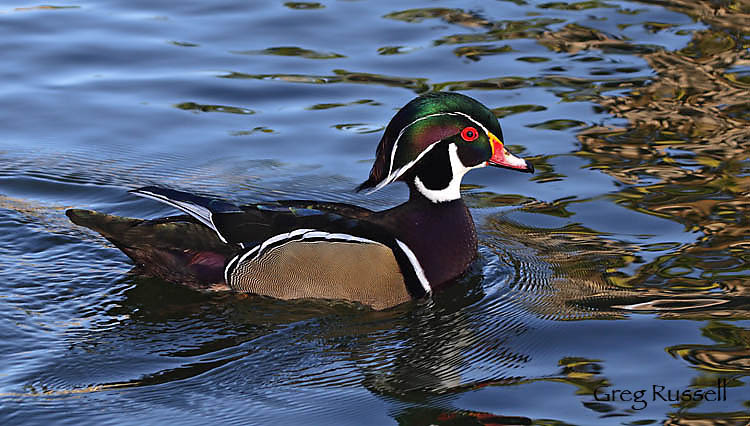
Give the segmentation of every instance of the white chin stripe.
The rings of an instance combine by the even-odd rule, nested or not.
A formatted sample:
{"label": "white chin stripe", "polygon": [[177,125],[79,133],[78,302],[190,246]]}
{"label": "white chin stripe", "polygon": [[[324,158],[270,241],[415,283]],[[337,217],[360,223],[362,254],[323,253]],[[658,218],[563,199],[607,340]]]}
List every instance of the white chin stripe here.
{"label": "white chin stripe", "polygon": [[481,163],[477,166],[467,167],[463,164],[458,156],[458,149],[456,145],[451,143],[448,147],[452,174],[452,178],[447,187],[435,190],[427,188],[421,180],[417,176],[414,180],[414,184],[418,191],[428,199],[434,203],[456,200],[461,198],[460,189],[461,180],[468,171],[477,168],[484,167],[486,163]]}

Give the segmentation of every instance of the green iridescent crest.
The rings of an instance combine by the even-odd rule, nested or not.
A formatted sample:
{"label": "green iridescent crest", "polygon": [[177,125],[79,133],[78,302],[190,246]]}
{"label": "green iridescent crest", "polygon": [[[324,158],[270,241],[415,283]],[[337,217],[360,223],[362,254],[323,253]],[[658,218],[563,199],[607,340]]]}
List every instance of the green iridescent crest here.
{"label": "green iridescent crest", "polygon": [[357,189],[379,188],[402,177],[435,143],[460,134],[468,125],[477,128],[482,138],[480,142],[485,142],[482,148],[491,149],[486,138],[487,130],[502,139],[500,127],[492,112],[476,100],[462,94],[446,92],[438,92],[421,96],[411,101],[396,114],[387,127],[377,149],[376,159],[367,181],[363,182]]}

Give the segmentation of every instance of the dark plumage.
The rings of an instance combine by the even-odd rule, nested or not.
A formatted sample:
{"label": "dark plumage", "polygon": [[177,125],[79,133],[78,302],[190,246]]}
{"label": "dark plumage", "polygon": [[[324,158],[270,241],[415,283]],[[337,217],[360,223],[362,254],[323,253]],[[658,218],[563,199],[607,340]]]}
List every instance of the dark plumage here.
{"label": "dark plumage", "polygon": [[490,165],[532,172],[533,166],[507,152],[503,145],[500,125],[488,109],[469,97],[453,93],[435,93],[416,98],[398,112],[387,127],[377,149],[376,159],[369,178],[356,189],[379,188],[394,181],[405,181],[411,190],[408,202],[388,210],[377,212],[346,204],[291,200],[242,206],[159,187],[144,187],[132,193],[164,202],[188,214],[153,220],[123,218],[85,210],[70,210],[66,213],[74,223],[90,228],[101,234],[130,257],[146,273],[202,291],[228,291],[247,292],[285,299],[316,298],[349,300],[381,309],[424,296],[461,275],[476,256],[476,233],[470,213],[460,197],[459,186],[463,174],[474,168]]}

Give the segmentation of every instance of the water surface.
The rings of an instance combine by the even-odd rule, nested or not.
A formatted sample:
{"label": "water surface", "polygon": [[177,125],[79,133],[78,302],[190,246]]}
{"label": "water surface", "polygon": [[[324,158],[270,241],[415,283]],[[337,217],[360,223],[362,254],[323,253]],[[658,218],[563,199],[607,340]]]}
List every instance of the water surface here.
{"label": "water surface", "polygon": [[[112,0],[45,4],[5,3],[0,6],[0,100],[0,283],[0,416],[4,423],[357,424],[747,424],[750,420],[750,100],[750,7],[746,1],[502,1],[490,2],[426,1],[216,2],[193,4]],[[439,90],[461,91],[488,105],[499,116],[510,149],[534,162],[536,175],[484,168],[466,176],[463,191],[480,233],[479,259],[457,285],[428,299],[378,313],[344,303],[281,302],[253,297],[208,297],[159,280],[132,274],[130,260],[101,237],[68,222],[63,211],[71,206],[148,219],[174,213],[167,207],[128,195],[127,189],[152,184],[209,194],[244,203],[285,198],[315,198],[381,209],[403,202],[407,190],[396,185],[367,196],[352,189],[367,176],[381,132],[397,109],[418,94]],[[654,387],[707,392],[726,379],[726,399],[719,401],[663,401],[650,394]],[[603,398],[616,390],[648,390],[645,404]]]}

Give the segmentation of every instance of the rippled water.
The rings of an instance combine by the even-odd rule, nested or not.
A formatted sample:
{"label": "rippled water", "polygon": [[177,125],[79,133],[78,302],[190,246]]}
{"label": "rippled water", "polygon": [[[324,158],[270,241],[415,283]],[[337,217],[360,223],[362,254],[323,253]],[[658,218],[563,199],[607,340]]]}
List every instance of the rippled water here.
{"label": "rippled water", "polygon": [[[0,355],[0,417],[3,423],[54,423],[435,424],[746,424],[750,419],[750,95],[750,5],[746,0],[431,2],[338,1],[312,2],[176,2],[110,1],[34,4],[7,2],[0,5],[0,101]],[[250,297],[207,297],[173,285],[130,273],[131,262],[101,237],[68,222],[63,210],[77,206],[125,216],[156,217],[173,213],[169,208],[128,195],[126,189],[151,184],[212,194],[239,202],[301,197],[343,201],[378,209],[398,204],[407,192],[398,186],[368,196],[351,191],[368,173],[380,132],[398,108],[418,94],[435,90],[462,91],[495,109],[513,151],[533,160],[537,175],[478,169],[464,179],[464,196],[472,210],[481,240],[480,258],[460,284],[425,300],[377,313],[341,303],[282,302]],[[654,388],[710,392],[721,378],[727,380],[724,400],[667,402],[650,395]],[[616,391],[647,389],[644,404],[604,397]]]}

